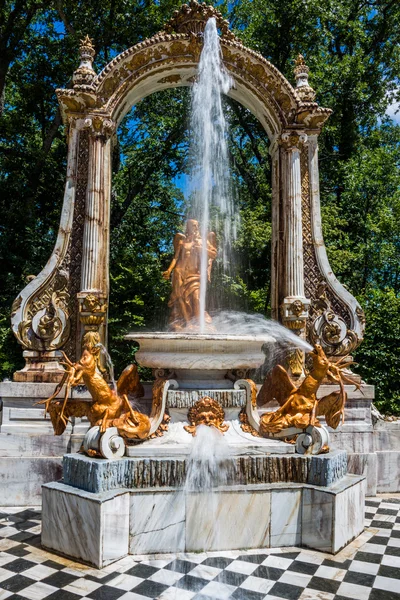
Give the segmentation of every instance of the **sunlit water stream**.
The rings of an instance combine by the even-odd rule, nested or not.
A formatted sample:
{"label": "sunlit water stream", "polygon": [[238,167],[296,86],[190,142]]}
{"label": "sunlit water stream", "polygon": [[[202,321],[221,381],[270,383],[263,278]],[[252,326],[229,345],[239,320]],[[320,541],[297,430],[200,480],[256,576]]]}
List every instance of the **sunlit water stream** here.
{"label": "sunlit water stream", "polygon": [[200,332],[204,332],[206,325],[205,319],[208,271],[207,237],[211,230],[216,232],[218,243],[218,255],[225,272],[229,269],[231,257],[230,249],[236,238],[238,219],[234,206],[231,182],[227,141],[228,135],[228,127],[223,108],[222,95],[227,94],[233,83],[223,64],[219,39],[215,18],[210,18],[207,22],[204,33],[204,44],[199,63],[197,79],[192,88],[191,111],[191,131],[190,150],[191,158],[190,187],[192,202],[192,215],[200,224],[201,236],[203,241],[201,260],[200,295]]}

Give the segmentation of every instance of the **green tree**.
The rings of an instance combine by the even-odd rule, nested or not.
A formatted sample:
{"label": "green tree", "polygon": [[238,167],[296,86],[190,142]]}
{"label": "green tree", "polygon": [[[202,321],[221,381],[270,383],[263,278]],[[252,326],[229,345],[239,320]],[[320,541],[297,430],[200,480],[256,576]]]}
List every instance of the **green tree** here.
{"label": "green tree", "polygon": [[[388,105],[399,92],[400,52],[400,4],[395,0],[322,0],[318,2],[263,0],[244,0],[218,3],[243,41],[272,61],[291,82],[296,54],[303,53],[311,70],[310,79],[320,104],[334,110],[320,137],[321,194],[324,232],[330,260],[337,276],[355,293],[366,310],[367,322],[366,339],[357,353],[358,369],[370,383],[376,383],[380,406],[385,410],[399,411],[396,377],[391,373],[400,358],[396,337],[399,305],[399,128],[384,117]],[[21,363],[21,352],[9,330],[9,307],[30,274],[36,274],[48,260],[57,232],[65,178],[66,142],[54,89],[69,86],[77,61],[78,41],[87,34],[94,38],[96,50],[95,68],[100,71],[116,54],[160,30],[181,1],[127,0],[17,1],[0,2],[0,91],[3,95],[0,133],[0,374],[9,376]],[[187,141],[188,90],[177,90],[151,96],[136,106],[120,127],[113,172],[110,325],[110,349],[119,369],[131,359],[132,348],[122,340],[123,333],[131,327],[161,326],[155,317],[164,311],[169,286],[159,275],[170,259],[172,234],[182,225],[184,209],[180,182],[188,170]],[[268,313],[270,274],[271,196],[268,142],[258,122],[247,110],[228,99],[227,110],[231,124],[230,155],[242,225],[236,250],[243,262],[235,277],[225,283],[242,307]]]}

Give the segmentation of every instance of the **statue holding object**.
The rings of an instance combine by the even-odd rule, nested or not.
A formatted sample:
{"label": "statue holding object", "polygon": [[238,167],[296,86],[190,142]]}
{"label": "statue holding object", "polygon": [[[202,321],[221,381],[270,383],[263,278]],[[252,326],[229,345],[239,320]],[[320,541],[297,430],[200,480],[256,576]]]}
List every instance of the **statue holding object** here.
{"label": "statue holding object", "polygon": [[[172,276],[172,290],[168,304],[170,311],[169,321],[171,330],[176,331],[195,328],[200,318],[200,290],[201,268],[201,258],[203,250],[203,243],[207,243],[207,258],[208,262],[207,275],[208,281],[211,281],[212,264],[217,255],[217,245],[215,233],[210,231],[207,236],[207,240],[203,241],[200,234],[198,221],[189,218],[186,223],[186,229],[185,234],[177,233],[174,238],[174,256],[167,270],[163,273],[163,277],[168,280]],[[211,323],[211,318],[206,311],[206,323]]]}

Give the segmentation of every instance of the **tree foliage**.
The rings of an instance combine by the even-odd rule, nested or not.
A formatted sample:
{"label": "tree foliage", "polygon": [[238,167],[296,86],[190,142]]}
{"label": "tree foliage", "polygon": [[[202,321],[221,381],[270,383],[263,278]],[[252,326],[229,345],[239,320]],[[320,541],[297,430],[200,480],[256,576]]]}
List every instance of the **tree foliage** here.
{"label": "tree foliage", "polygon": [[[369,383],[376,383],[380,408],[400,412],[396,368],[400,355],[397,339],[400,333],[400,223],[399,126],[384,115],[388,106],[399,93],[400,51],[400,6],[397,0],[323,0],[314,3],[301,0],[240,0],[219,3],[235,31],[248,46],[262,53],[292,82],[293,63],[298,53],[303,53],[310,68],[310,82],[318,94],[319,103],[334,110],[320,137],[321,194],[324,234],[330,260],[337,277],[355,294],[367,312],[367,336],[357,353],[358,369]],[[88,33],[93,38],[97,53],[94,66],[98,71],[119,52],[158,31],[181,3],[175,0],[107,0],[103,2],[68,0],[1,0],[0,7],[0,294],[0,372],[7,377],[21,364],[21,352],[9,330],[10,305],[31,274],[37,274],[47,261],[55,240],[63,196],[66,160],[66,139],[54,91],[58,87],[69,86],[77,61],[78,40]],[[176,89],[150,96],[134,107],[121,125],[114,154],[112,208],[111,282],[109,346],[119,371],[130,359],[133,348],[123,341],[123,334],[132,327],[161,327],[169,285],[159,276],[170,260],[172,234],[182,225],[184,210],[182,187],[187,169],[189,90]],[[231,124],[229,146],[242,225],[235,253],[242,258],[235,277],[224,282],[223,289],[229,289],[239,306],[268,314],[270,277],[271,193],[268,142],[257,120],[236,102],[227,99],[226,110]]]}

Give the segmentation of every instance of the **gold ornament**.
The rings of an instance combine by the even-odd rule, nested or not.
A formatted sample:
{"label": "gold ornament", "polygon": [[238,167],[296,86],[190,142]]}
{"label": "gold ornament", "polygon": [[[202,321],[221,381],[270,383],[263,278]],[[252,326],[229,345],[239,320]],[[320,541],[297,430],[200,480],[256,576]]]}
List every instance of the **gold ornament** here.
{"label": "gold ornament", "polygon": [[[121,375],[118,381],[116,390],[111,389],[97,368],[98,364],[100,348],[97,341],[97,332],[89,332],[84,338],[84,348],[80,360],[76,363],[72,363],[64,353],[66,372],[61,381],[56,387],[54,393],[47,399],[37,404],[45,404],[45,413],[49,413],[55,434],[60,436],[64,431],[71,416],[87,416],[91,426],[99,426],[102,434],[110,427],[116,427],[120,436],[126,439],[142,440],[149,436],[150,428],[150,420],[148,416],[132,409],[127,394],[139,397],[145,394],[135,365],[128,366]],[[83,382],[92,397],[92,402],[69,400],[70,388]],[[63,401],[54,400],[65,384],[65,392]]]}
{"label": "gold ornament", "polygon": [[[260,420],[260,432],[264,437],[279,432],[283,429],[291,427],[304,429],[311,425],[321,427],[317,417],[324,414],[328,425],[336,430],[340,422],[344,423],[344,409],[347,397],[344,387],[344,383],[354,383],[359,390],[359,385],[345,375],[340,370],[348,368],[349,362],[342,363],[342,359],[335,363],[330,362],[326,356],[321,346],[317,345],[310,354],[313,361],[313,368],[298,388],[293,384],[287,372],[281,365],[277,365],[267,376],[259,393],[259,397],[265,402],[275,400],[280,404],[280,408],[273,412],[263,414]],[[325,378],[340,385],[340,389],[318,400],[316,395],[319,387]]]}
{"label": "gold ornament", "polygon": [[194,436],[196,435],[196,428],[200,425],[206,425],[218,429],[221,433],[225,433],[230,426],[224,422],[225,414],[223,409],[219,403],[207,396],[205,396],[197,401],[190,409],[188,412],[188,418],[190,425],[183,427],[186,431]]}

